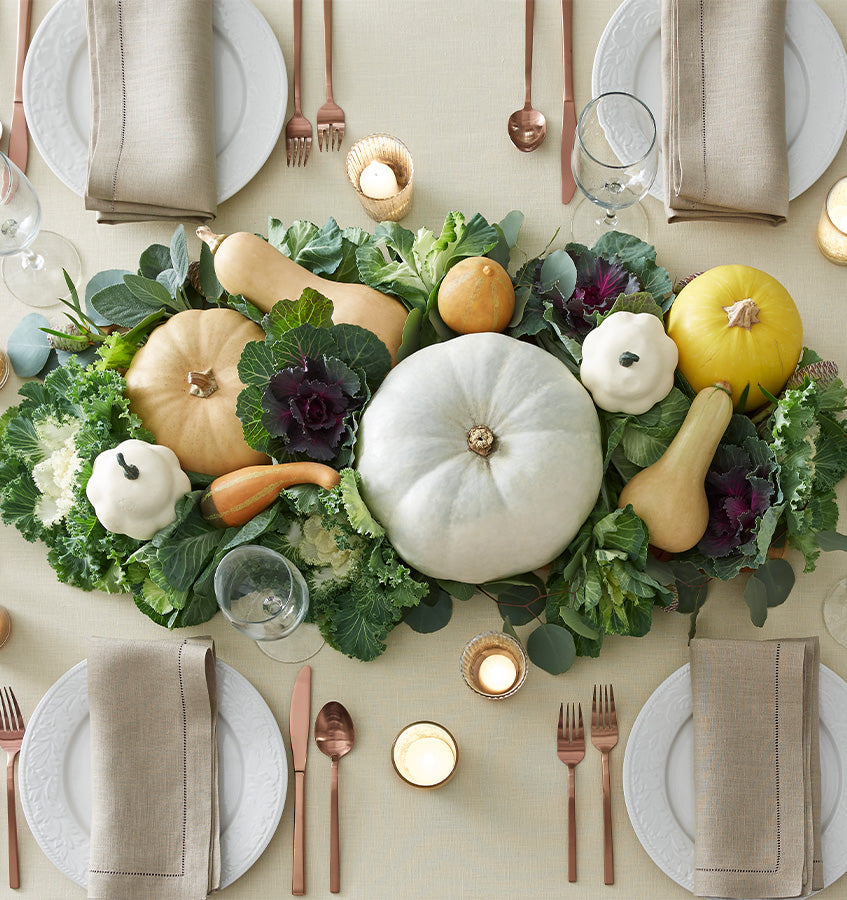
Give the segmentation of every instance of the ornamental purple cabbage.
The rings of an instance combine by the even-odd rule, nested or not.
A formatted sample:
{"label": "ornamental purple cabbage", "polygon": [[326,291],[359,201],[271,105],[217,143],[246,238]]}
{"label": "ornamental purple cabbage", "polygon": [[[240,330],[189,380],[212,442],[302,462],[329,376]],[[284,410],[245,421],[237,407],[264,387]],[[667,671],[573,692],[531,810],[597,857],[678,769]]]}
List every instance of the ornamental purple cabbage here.
{"label": "ornamental purple cabbage", "polygon": [[282,438],[287,453],[304,454],[313,459],[325,461],[333,459],[349,431],[347,417],[361,407],[363,401],[359,396],[361,388],[359,377],[338,359],[324,358],[304,358],[303,365],[285,368],[271,377],[262,399],[262,423],[271,435]]}
{"label": "ornamental purple cabbage", "polygon": [[715,558],[728,556],[754,539],[756,523],[771,505],[775,491],[764,470],[755,464],[749,454],[741,447],[734,446],[721,449],[706,477],[705,485],[710,511],[709,523],[706,532],[698,544],[698,548],[704,555]]}

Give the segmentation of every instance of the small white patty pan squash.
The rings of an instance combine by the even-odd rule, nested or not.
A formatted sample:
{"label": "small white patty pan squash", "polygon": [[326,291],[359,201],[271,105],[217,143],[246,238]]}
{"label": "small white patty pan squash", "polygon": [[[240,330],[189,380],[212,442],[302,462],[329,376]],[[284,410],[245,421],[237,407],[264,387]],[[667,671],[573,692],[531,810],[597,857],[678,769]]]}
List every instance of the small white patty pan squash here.
{"label": "small white patty pan squash", "polygon": [[176,454],[167,447],[132,439],[101,453],[95,458],[91,475],[86,487],[86,493],[101,524],[110,532],[127,535],[138,540],[148,540],[160,529],[175,520],[175,503],[191,489],[189,478],[181,469]]}
{"label": "small white patty pan squash", "polygon": [[469,334],[422,349],[399,363],[388,375],[361,417],[357,443],[357,467],[361,475],[364,499],[403,559],[427,576],[478,584],[531,570],[552,561],[568,544],[591,512],[601,487],[603,461],[598,417],[590,396],[563,364],[543,350],[498,333]]}
{"label": "small white patty pan squash", "polygon": [[583,384],[590,392],[597,406],[609,412],[622,412],[633,415],[644,414],[656,403],[665,398],[672,388],[678,360],[677,346],[666,333],[662,321],[652,313],[635,313],[620,311],[605,318],[598,327],[588,333],[583,342],[580,375]]}

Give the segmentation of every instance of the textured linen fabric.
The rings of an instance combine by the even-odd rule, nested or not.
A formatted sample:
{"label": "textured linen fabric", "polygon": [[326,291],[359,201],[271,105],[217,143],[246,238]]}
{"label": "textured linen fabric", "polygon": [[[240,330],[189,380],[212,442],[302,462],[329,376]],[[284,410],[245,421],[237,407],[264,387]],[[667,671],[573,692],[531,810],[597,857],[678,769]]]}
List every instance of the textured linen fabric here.
{"label": "textured linen fabric", "polygon": [[97,211],[98,221],[108,223],[162,219],[204,222],[214,217],[216,210],[216,165],[212,19],[212,0],[87,0],[87,27],[92,90],[92,102],[86,208]]}
{"label": "textured linen fabric", "polygon": [[668,222],[693,219],[759,220],[777,224],[785,221],[788,211],[788,167],[785,120],[784,46],[785,36],[785,0],[748,0],[740,6],[736,0],[662,0],[661,38],[662,56],[664,193]]}
{"label": "textured linen fabric", "polygon": [[771,641],[693,640],[691,646],[696,822],[694,894],[700,896],[743,898],[798,897],[822,888],[818,690],[820,664],[818,638]]}
{"label": "textured linen fabric", "polygon": [[92,809],[88,896],[105,900],[198,900],[220,886],[220,860],[216,731],[217,705],[214,644],[210,638],[142,641],[93,638],[88,659],[88,680],[91,734],[91,781]]}

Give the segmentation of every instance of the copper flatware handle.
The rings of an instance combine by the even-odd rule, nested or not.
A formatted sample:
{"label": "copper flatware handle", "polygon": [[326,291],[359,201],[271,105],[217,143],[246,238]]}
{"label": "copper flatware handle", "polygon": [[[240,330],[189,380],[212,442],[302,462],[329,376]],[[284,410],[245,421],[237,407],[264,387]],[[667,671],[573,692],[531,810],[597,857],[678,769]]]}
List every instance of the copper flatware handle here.
{"label": "copper flatware handle", "polygon": [[339,836],[338,791],[338,759],[334,758],[331,763],[331,809],[330,858],[330,893],[336,893],[340,892],[340,859]]}
{"label": "copper flatware handle", "polygon": [[533,40],[535,0],[526,0],[525,7],[525,108],[529,109],[531,105],[532,59],[533,53]]}
{"label": "copper flatware handle", "polygon": [[32,0],[19,0],[16,61],[13,114],[9,140],[9,158],[25,173],[27,165],[28,153],[28,133],[23,105],[22,88],[24,66],[29,40]]}
{"label": "copper flatware handle", "polygon": [[20,887],[18,860],[18,848],[16,818],[16,807],[14,781],[14,766],[15,754],[10,754],[7,766],[7,796],[9,880],[10,887],[16,889]]}
{"label": "copper flatware handle", "polygon": [[573,0],[562,0],[563,64],[563,104],[561,158],[562,201],[565,205],[570,202],[575,192],[576,187],[570,163],[571,152],[576,126],[573,86]]}
{"label": "copper flatware handle", "polygon": [[577,880],[576,871],[576,825],[575,802],[575,766],[568,766],[568,881],[572,883]]}
{"label": "copper flatware handle", "polygon": [[293,63],[294,105],[295,113],[301,113],[301,89],[300,85],[301,53],[302,13],[302,0],[293,0],[293,39],[294,43],[293,52]]}
{"label": "copper flatware handle", "polygon": [[295,771],[295,796],[293,856],[292,895],[301,895],[305,894],[304,853],[304,823],[305,771]]}
{"label": "copper flatware handle", "polygon": [[604,856],[604,884],[609,885],[614,884],[614,867],[612,833],[611,807],[610,784],[609,757],[606,751],[602,755],[603,801]]}

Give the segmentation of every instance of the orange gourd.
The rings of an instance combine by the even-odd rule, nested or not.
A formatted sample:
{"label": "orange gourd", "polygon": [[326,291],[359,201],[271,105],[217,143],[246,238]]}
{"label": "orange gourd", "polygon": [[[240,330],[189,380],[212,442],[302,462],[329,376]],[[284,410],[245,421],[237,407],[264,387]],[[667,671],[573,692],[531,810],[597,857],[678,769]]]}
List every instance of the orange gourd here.
{"label": "orange gourd", "polygon": [[444,277],[438,290],[437,303],[439,313],[444,322],[452,329],[461,334],[504,331],[511,320],[515,307],[515,292],[509,275],[499,263],[486,257],[469,257],[455,264]]}

